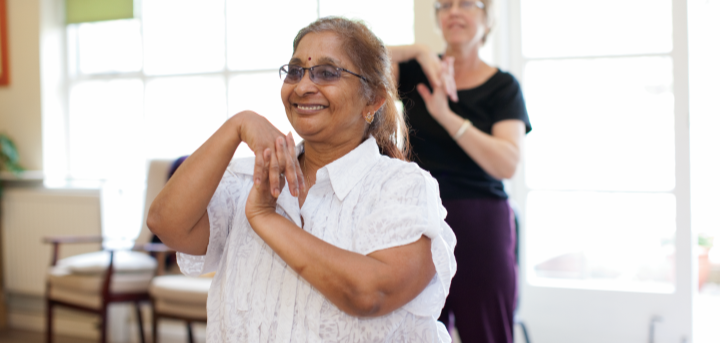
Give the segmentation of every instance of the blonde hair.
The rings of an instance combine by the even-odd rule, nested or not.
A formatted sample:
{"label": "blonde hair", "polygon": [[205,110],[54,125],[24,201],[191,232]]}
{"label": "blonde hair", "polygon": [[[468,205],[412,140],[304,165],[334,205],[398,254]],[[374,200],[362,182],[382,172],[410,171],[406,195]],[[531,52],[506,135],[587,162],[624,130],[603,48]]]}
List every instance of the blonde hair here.
{"label": "blonde hair", "polygon": [[[374,119],[367,127],[364,138],[373,135],[377,141],[381,153],[390,157],[404,160],[408,159],[409,152],[408,129],[403,115],[396,109],[397,91],[392,73],[392,68],[388,52],[383,43],[361,22],[338,17],[325,17],[317,20],[299,31],[293,42],[293,54],[297,48],[302,38],[309,33],[332,32],[338,35],[343,41],[346,54],[354,65],[358,68],[357,73],[363,76],[361,94],[368,103],[373,103],[380,99],[385,99],[384,103],[375,114]],[[401,148],[397,146],[399,142],[403,143]]]}

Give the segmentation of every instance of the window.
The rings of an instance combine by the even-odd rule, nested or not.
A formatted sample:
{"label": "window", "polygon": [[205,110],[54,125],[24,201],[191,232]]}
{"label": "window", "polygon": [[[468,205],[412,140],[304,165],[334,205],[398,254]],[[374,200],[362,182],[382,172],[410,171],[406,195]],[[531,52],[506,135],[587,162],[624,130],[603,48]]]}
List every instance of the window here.
{"label": "window", "polygon": [[521,0],[522,54],[525,60],[523,76],[525,94],[534,129],[527,139],[525,182],[528,189],[526,203],[528,282],[533,285],[669,293],[674,291],[674,265],[676,221],[675,128],[673,72],[672,0],[613,0],[602,2],[563,0]]}
{"label": "window", "polygon": [[[400,0],[389,3],[378,1],[359,3],[318,0],[284,0],[272,2],[235,0],[138,0],[136,19],[69,25],[66,30],[68,67],[68,108],[65,125],[54,127],[62,133],[46,137],[68,137],[65,142],[58,138],[56,144],[66,146],[66,155],[53,157],[66,160],[67,170],[48,170],[51,175],[65,174],[70,180],[140,180],[144,178],[146,160],[156,158],[174,158],[192,153],[230,116],[245,109],[251,109],[265,116],[283,132],[292,131],[278,95],[281,84],[276,70],[290,59],[292,51],[292,41],[298,30],[320,16],[337,15],[364,20],[386,44],[409,44],[414,42],[413,13],[413,0]],[[253,153],[243,143],[235,156],[249,156]],[[370,10],[373,2],[382,7],[382,11]]]}

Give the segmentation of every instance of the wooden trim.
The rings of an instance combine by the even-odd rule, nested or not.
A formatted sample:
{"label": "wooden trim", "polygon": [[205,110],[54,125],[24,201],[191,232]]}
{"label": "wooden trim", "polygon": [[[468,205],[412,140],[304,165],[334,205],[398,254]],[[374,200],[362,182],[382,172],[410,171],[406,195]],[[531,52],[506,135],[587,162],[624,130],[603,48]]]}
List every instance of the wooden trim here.
{"label": "wooden trim", "polygon": [[0,74],[0,85],[9,85],[10,81],[9,59],[8,44],[8,37],[7,30],[8,32],[7,17],[8,19],[7,11],[6,0],[0,0],[0,54],[1,62],[0,67],[2,71]]}

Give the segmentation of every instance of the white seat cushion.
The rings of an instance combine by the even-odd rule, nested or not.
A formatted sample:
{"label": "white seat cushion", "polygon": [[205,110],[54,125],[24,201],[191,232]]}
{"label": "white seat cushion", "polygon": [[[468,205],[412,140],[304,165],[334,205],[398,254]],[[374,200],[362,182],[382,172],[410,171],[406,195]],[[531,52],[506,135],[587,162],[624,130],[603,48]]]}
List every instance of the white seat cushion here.
{"label": "white seat cushion", "polygon": [[[94,294],[100,294],[104,278],[104,274],[82,274],[72,273],[67,267],[57,266],[50,269],[48,277],[51,287],[51,289],[58,288],[74,292],[78,292]],[[147,292],[154,274],[154,270],[135,273],[113,273],[110,288],[110,293],[140,293]]]}
{"label": "white seat cushion", "polygon": [[152,284],[150,288],[150,294],[157,300],[169,303],[174,303],[206,306],[208,294],[212,280],[211,278],[193,277],[189,277],[182,275],[167,275],[156,277],[152,280]]}
{"label": "white seat cushion", "polygon": [[172,302],[156,299],[154,303],[156,314],[173,316],[183,318],[188,318],[200,320],[207,320],[207,304],[192,304]]}
{"label": "white seat cushion", "polygon": [[[74,256],[59,260],[56,266],[68,269],[71,273],[78,274],[103,274],[109,265],[109,251],[97,251],[99,252],[88,253]],[[155,259],[144,253],[133,251],[115,251],[113,259],[113,266],[115,273],[125,273],[154,272],[157,266]]]}

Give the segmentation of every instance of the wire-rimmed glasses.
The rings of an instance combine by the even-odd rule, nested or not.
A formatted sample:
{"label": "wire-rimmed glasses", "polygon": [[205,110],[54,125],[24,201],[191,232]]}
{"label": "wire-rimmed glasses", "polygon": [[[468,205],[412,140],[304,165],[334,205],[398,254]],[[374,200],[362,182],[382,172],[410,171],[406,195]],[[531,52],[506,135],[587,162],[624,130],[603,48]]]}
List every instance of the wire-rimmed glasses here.
{"label": "wire-rimmed glasses", "polygon": [[[476,1],[462,0],[464,1],[459,1],[458,6],[461,11],[468,12],[476,8],[483,9],[486,7],[482,1]],[[454,4],[454,2],[450,0],[446,1],[437,1],[434,5],[436,12],[447,12],[451,10]]]}
{"label": "wire-rimmed glasses", "polygon": [[297,65],[287,64],[280,67],[279,72],[280,79],[289,84],[297,84],[304,76],[305,70],[308,70],[310,74],[310,79],[316,84],[323,85],[335,82],[342,77],[342,72],[346,72],[359,78],[367,82],[366,78],[358,74],[343,68],[337,67],[330,65],[317,65],[312,67],[306,68]]}

